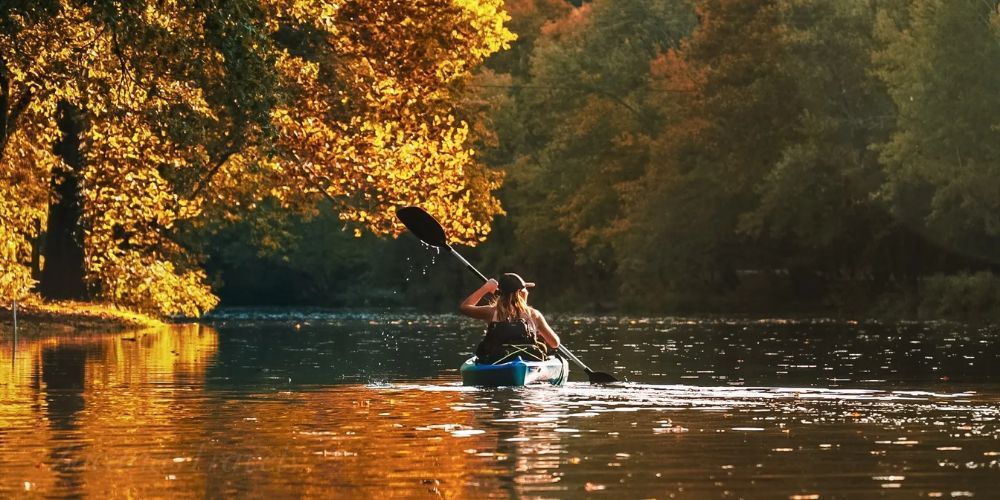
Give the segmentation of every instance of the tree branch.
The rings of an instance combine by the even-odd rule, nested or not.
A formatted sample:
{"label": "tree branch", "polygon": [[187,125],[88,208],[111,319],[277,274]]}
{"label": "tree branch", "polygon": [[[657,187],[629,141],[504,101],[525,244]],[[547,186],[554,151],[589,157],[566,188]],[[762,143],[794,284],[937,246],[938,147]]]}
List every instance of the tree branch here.
{"label": "tree branch", "polygon": [[227,149],[213,166],[198,182],[193,189],[189,197],[190,201],[197,197],[200,193],[208,184],[226,162],[238,151],[238,147],[234,144]]}

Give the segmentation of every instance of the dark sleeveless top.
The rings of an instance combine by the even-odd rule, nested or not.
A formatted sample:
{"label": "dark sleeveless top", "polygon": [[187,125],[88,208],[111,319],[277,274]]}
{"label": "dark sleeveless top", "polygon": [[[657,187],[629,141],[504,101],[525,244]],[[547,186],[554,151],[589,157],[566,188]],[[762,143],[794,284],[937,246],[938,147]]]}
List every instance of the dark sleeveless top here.
{"label": "dark sleeveless top", "polygon": [[512,361],[519,357],[525,361],[537,361],[544,360],[548,353],[547,347],[537,334],[534,323],[522,318],[518,318],[511,320],[493,321],[488,324],[485,337],[476,349],[477,364],[498,364]]}

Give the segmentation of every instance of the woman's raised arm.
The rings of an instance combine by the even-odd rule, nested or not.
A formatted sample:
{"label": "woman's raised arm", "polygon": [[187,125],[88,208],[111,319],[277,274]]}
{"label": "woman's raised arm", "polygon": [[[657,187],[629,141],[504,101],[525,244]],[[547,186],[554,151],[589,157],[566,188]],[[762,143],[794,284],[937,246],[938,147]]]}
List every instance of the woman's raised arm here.
{"label": "woman's raised arm", "polygon": [[494,279],[490,279],[479,288],[467,297],[459,306],[459,312],[464,315],[477,319],[488,321],[492,321],[494,310],[494,306],[479,306],[478,304],[485,295],[495,292],[498,286],[498,282]]}

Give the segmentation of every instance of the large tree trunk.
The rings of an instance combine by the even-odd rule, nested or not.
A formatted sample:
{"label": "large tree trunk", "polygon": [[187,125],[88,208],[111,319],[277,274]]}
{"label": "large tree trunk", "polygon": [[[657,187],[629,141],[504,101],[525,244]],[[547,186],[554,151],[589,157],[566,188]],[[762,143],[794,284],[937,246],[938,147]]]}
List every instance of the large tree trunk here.
{"label": "large tree trunk", "polygon": [[78,111],[70,105],[62,102],[59,106],[60,117],[58,123],[63,138],[55,147],[55,153],[61,157],[68,168],[54,170],[52,178],[53,201],[50,205],[45,241],[44,258],[39,289],[44,297],[52,299],[87,299],[84,274],[83,230],[81,226],[82,206],[79,178],[83,165],[80,136],[81,126]]}

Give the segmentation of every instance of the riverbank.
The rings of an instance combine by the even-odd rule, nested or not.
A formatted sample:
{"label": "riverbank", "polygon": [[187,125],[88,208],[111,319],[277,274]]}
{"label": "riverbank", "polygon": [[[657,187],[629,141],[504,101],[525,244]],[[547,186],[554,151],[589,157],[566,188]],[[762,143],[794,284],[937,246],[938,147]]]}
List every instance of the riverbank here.
{"label": "riverbank", "polygon": [[[30,335],[36,332],[50,332],[57,331],[67,333],[101,331],[115,331],[162,326],[163,322],[156,318],[108,304],[70,301],[45,301],[35,298],[30,298],[17,304],[17,324],[19,334]],[[11,303],[0,304],[0,333],[6,334],[13,331],[13,309]]]}

